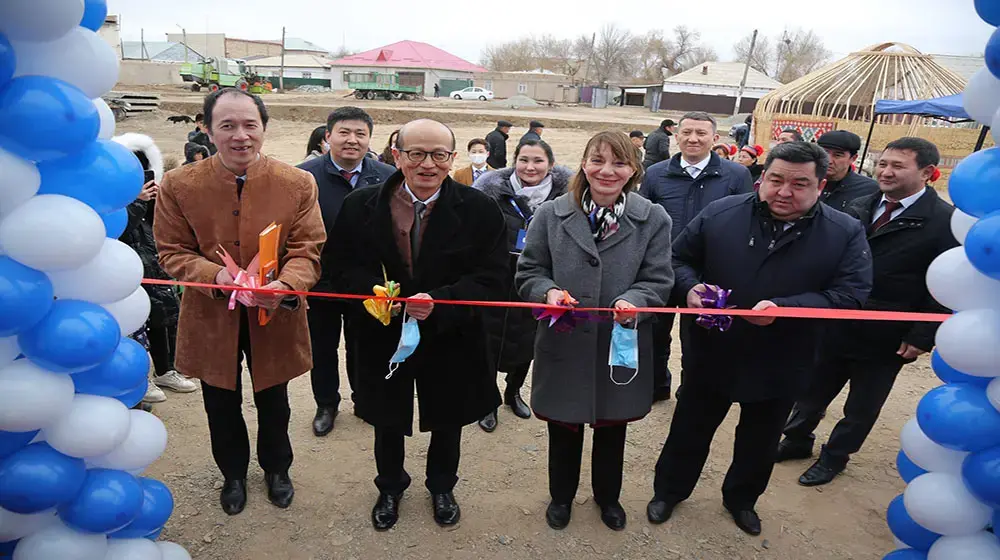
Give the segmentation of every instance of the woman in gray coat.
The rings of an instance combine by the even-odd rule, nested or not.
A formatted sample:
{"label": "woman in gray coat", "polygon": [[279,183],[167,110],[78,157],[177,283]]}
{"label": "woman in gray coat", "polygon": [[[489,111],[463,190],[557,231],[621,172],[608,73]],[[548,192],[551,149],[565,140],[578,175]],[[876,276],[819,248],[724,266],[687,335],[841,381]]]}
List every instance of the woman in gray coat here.
{"label": "woman in gray coat", "polygon": [[541,206],[532,221],[517,269],[516,282],[522,300],[560,305],[565,290],[584,307],[614,308],[613,320],[620,325],[638,329],[638,369],[609,366],[613,327],[609,322],[584,322],[568,333],[540,324],[536,334],[531,403],[537,417],[548,421],[550,504],[545,515],[549,525],[557,530],[567,526],[579,481],[585,423],[593,426],[592,487],[605,524],[616,531],[625,528],[626,515],[619,502],[627,422],[643,418],[651,409],[653,390],[651,318],[631,311],[637,307],[664,306],[673,285],[670,239],[671,223],[665,209],[634,193],[641,180],[642,166],[627,136],[619,132],[602,132],[593,137],[586,147],[580,171],[574,178],[567,194]]}

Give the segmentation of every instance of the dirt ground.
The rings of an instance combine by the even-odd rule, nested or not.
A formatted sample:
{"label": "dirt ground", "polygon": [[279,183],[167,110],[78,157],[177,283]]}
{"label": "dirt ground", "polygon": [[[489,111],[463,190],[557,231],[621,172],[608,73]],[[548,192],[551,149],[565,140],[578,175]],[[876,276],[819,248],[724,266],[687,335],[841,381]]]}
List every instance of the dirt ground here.
{"label": "dirt ground", "polygon": [[[905,486],[894,469],[900,427],[913,415],[920,396],[938,383],[925,358],[904,369],[877,426],[842,476],[826,487],[806,490],[795,482],[809,461],[777,465],[769,489],[757,506],[765,527],[761,537],[749,537],[736,528],[721,505],[720,487],[731,456],[738,406],[719,430],[698,488],[665,525],[652,527],[645,519],[645,504],[651,496],[653,467],[669,428],[674,401],[658,404],[647,418],[629,427],[622,502],[630,518],[626,531],[615,533],[603,527],[589,490],[589,440],[573,520],[564,532],[549,530],[544,520],[547,495],[545,426],[539,420],[519,420],[504,408],[496,433],[486,434],[473,425],[464,431],[462,465],[456,495],[464,511],[459,526],[443,530],[432,521],[430,498],[420,483],[429,437],[420,433],[408,441],[408,468],[415,481],[402,503],[400,523],[389,533],[374,533],[368,517],[376,496],[372,429],[353,416],[346,378],[341,381],[344,399],[334,432],[318,440],[310,433],[314,408],[308,376],[298,378],[289,385],[292,410],[291,435],[296,457],[291,473],[298,493],[290,510],[279,510],[268,503],[262,473],[255,463],[251,466],[249,503],[244,514],[228,518],[217,505],[222,480],[211,457],[206,420],[200,394],[171,395],[154,409],[167,426],[171,438],[166,453],[146,473],[165,481],[173,490],[177,507],[162,537],[183,544],[197,560],[268,559],[313,560],[388,558],[451,559],[529,558],[618,559],[879,559],[894,546],[883,517],[888,504]],[[268,128],[264,151],[292,164],[303,158],[308,131],[322,122],[275,119]],[[126,119],[117,130],[151,134],[166,154],[180,156],[189,125],[170,125],[164,113]],[[584,129],[551,127],[544,132],[561,162],[577,163],[590,132]],[[455,124],[460,145],[491,130],[489,126]],[[816,434],[822,442],[841,416],[842,394]],[[377,125],[373,145],[380,150],[394,126]],[[245,395],[245,414],[252,433],[256,432],[255,410],[249,393]],[[679,371],[679,349],[675,344],[672,371]]]}

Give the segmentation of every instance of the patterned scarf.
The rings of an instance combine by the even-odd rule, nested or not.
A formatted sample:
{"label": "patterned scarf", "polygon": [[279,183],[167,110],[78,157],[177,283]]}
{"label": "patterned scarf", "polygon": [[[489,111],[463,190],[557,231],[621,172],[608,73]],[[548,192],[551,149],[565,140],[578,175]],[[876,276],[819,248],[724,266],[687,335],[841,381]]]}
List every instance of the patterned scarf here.
{"label": "patterned scarf", "polygon": [[619,221],[625,210],[626,194],[622,192],[619,198],[611,208],[600,207],[593,201],[589,188],[583,192],[581,203],[583,211],[588,217],[590,226],[595,242],[603,241],[618,231],[619,227]]}

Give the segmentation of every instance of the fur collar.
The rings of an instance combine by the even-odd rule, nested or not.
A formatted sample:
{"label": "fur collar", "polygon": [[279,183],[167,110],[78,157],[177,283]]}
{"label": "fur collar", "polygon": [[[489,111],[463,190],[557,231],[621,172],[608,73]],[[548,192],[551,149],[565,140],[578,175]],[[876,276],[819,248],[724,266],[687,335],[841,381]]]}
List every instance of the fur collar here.
{"label": "fur collar", "polygon": [[[513,187],[509,181],[515,170],[511,167],[487,172],[476,181],[473,187],[494,199],[504,196],[514,197]],[[568,185],[574,174],[570,168],[556,164],[550,173],[553,180],[553,192],[566,192]]]}
{"label": "fur collar", "polygon": [[162,153],[156,145],[152,138],[146,135],[135,133],[125,133],[112,138],[112,141],[116,142],[133,152],[140,151],[144,153],[150,164],[150,168],[154,174],[154,178],[158,183],[162,180],[164,172],[164,163]]}

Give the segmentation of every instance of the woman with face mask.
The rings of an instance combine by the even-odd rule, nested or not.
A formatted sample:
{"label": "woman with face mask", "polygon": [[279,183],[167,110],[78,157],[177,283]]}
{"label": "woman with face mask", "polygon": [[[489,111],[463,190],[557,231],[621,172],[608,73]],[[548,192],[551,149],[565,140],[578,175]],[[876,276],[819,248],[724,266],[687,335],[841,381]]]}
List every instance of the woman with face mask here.
{"label": "woman with face mask", "polygon": [[329,151],[330,147],[325,138],[327,131],[326,126],[319,126],[311,134],[307,146],[307,154],[304,161],[309,161],[316,158],[321,157]]}
{"label": "woman with face mask", "polygon": [[[530,140],[518,145],[514,155],[514,167],[485,173],[472,186],[492,197],[499,205],[506,221],[511,270],[506,291],[508,301],[519,301],[513,280],[519,254],[523,248],[524,236],[533,215],[544,202],[552,200],[566,192],[572,173],[569,168],[555,165],[553,153],[549,145],[539,140]],[[497,308],[486,310],[484,317],[493,357],[499,371],[506,373],[506,388],[504,392],[504,402],[519,418],[530,418],[531,412],[519,393],[526,377],[533,357],[536,322],[529,309]],[[495,431],[497,424],[497,415],[494,411],[478,423],[487,432]]]}
{"label": "woman with face mask", "polygon": [[671,220],[664,209],[636,193],[643,173],[642,165],[626,134],[619,132],[602,132],[593,137],[586,147],[580,170],[571,181],[568,192],[536,211],[514,279],[522,300],[559,306],[616,309],[612,315],[578,318],[576,325],[549,326],[548,322],[538,323],[530,400],[536,416],[548,423],[549,445],[548,454],[550,503],[545,514],[548,525],[556,530],[567,527],[579,482],[585,428],[588,423],[593,429],[592,482],[594,501],[600,509],[602,521],[612,530],[624,530],[627,517],[620,501],[627,424],[650,413],[653,397],[653,356],[651,315],[637,315],[635,308],[664,306],[673,286],[674,277],[671,265]]}
{"label": "woman with face mask", "polygon": [[459,169],[455,170],[453,174],[453,179],[459,183],[464,185],[471,186],[480,176],[494,169],[486,163],[489,156],[489,146],[485,139],[475,138],[469,142],[467,148],[470,165]]}

